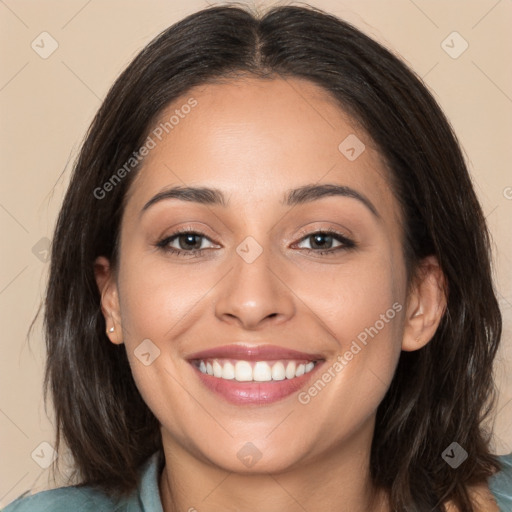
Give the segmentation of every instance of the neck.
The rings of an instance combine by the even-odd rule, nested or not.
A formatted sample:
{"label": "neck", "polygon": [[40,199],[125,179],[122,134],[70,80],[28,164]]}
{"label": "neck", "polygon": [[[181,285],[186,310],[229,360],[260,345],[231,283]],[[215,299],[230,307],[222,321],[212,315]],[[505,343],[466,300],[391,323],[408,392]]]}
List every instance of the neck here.
{"label": "neck", "polygon": [[[361,439],[354,439],[341,446],[310,458],[306,457],[284,472],[265,472],[237,473],[223,469],[195,456],[162,432],[166,463],[159,482],[161,499],[164,512],[190,511],[211,512],[244,510],[244,512],[303,512],[307,510],[336,510],[340,512],[365,512],[369,510],[376,512],[389,512],[385,492],[375,489],[371,482],[369,467],[371,437],[358,435]],[[360,448],[363,441],[366,449]]]}

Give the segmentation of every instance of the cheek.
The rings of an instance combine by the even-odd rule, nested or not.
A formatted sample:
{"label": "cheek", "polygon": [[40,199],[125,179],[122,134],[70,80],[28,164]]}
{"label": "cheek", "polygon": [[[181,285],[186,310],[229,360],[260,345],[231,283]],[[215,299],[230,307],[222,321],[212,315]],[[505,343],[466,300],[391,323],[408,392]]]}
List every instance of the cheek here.
{"label": "cheek", "polygon": [[326,385],[318,384],[315,389],[305,392],[315,397],[320,391],[324,399],[316,400],[317,407],[334,407],[345,417],[348,412],[353,419],[363,419],[373,413],[384,396],[393,376],[400,353],[405,309],[404,300],[404,273],[398,258],[396,265],[391,265],[392,258],[382,254],[359,260],[352,265],[340,266],[329,275],[316,276],[314,285],[304,288],[302,295],[308,297],[307,303],[322,322],[325,332],[337,349],[333,362],[328,362],[319,377]]}
{"label": "cheek", "polygon": [[193,266],[171,264],[163,259],[143,256],[134,261],[127,257],[120,278],[120,303],[122,318],[123,331],[126,330],[125,343],[132,345],[141,339],[147,338],[156,340],[171,339],[177,335],[181,328],[181,324],[187,324],[200,308],[200,303],[205,291],[212,288],[215,282],[214,276],[210,276],[210,282],[204,279],[204,273],[197,272]]}
{"label": "cheek", "polygon": [[339,350],[343,350],[347,343],[374,326],[389,338],[392,330],[396,333],[402,319],[398,313],[403,309],[401,287],[402,276],[398,271],[399,266],[390,265],[391,258],[381,254],[357,257],[340,265],[333,265],[330,270],[315,274],[314,280],[304,277],[298,278],[294,291],[307,305],[316,316],[325,324],[325,328],[331,333]]}
{"label": "cheek", "polygon": [[194,279],[187,277],[183,270],[179,271],[169,265],[156,264],[145,257],[131,258],[127,256],[124,260],[119,273],[119,294],[124,344],[134,380],[143,399],[161,423],[172,424],[175,432],[185,432],[186,428],[180,426],[179,418],[186,417],[180,411],[184,404],[183,398],[185,394],[180,373],[185,363],[175,356],[177,344],[174,338],[181,327],[192,319],[196,313],[194,306],[201,298],[201,293],[193,283]]}

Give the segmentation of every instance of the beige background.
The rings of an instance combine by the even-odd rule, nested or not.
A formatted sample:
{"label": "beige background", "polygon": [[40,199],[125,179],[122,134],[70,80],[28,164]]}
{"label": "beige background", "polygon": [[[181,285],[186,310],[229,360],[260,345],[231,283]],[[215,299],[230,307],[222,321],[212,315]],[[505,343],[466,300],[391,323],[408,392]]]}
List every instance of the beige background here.
{"label": "beige background", "polygon": [[[170,24],[207,5],[206,1],[162,0],[145,1],[107,0],[52,1],[0,0],[1,67],[0,72],[0,220],[2,239],[0,274],[0,307],[2,322],[2,356],[0,360],[0,508],[28,489],[38,491],[53,485],[48,470],[41,467],[52,450],[42,442],[53,444],[53,428],[45,413],[41,392],[44,352],[39,319],[28,344],[27,330],[41,300],[48,268],[45,249],[68,181],[70,170],[84,133],[114,79],[145,44]],[[496,367],[500,396],[495,422],[495,452],[512,452],[512,171],[512,71],[512,2],[508,0],[391,0],[339,1],[313,0],[309,3],[350,21],[400,55],[423,78],[449,117],[466,153],[475,184],[495,241],[496,284],[504,318],[503,344]],[[45,30],[59,43],[56,51],[44,60],[30,45]],[[465,40],[469,46],[457,59],[447,54],[443,46],[452,53],[462,50]],[[250,4],[263,7],[271,2],[265,1]],[[453,35],[441,44],[455,30],[462,38]]]}

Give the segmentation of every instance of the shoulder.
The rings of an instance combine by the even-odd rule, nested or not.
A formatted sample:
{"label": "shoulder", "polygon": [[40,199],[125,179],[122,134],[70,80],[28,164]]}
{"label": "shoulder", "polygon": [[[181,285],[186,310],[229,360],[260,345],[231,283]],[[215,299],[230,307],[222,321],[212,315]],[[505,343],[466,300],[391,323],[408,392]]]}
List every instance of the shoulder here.
{"label": "shoulder", "polygon": [[26,493],[18,498],[0,512],[68,512],[72,510],[83,512],[110,512],[117,509],[116,504],[106,495],[95,489],[88,487],[66,487],[43,491],[32,495]]}
{"label": "shoulder", "polygon": [[159,496],[158,476],[164,462],[163,452],[157,451],[151,456],[141,468],[138,485],[131,495],[118,501],[93,486],[75,486],[65,487],[44,491],[34,494],[25,493],[0,511],[1,512],[138,512],[142,510],[154,512],[163,512]]}
{"label": "shoulder", "polygon": [[[471,500],[477,511],[482,512],[508,512],[512,511],[512,454],[504,456],[497,456],[502,465],[502,470],[496,473],[488,479],[487,484],[482,484],[468,489]],[[451,501],[445,504],[446,512],[459,512],[459,510]]]}
{"label": "shoulder", "polygon": [[512,453],[506,455],[500,456],[499,459],[502,464],[502,470],[494,475],[489,480],[489,488],[500,508],[500,509],[505,511],[512,510]]}

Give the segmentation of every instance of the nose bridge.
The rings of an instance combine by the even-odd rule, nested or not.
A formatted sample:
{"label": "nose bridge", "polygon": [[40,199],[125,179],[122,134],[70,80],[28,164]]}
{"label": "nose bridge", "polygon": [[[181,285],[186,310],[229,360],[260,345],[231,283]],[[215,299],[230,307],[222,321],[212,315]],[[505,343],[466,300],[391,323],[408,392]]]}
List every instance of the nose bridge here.
{"label": "nose bridge", "polygon": [[255,328],[268,318],[273,318],[275,322],[281,322],[293,315],[294,307],[292,297],[279,275],[277,259],[269,245],[268,237],[263,240],[264,235],[260,235],[261,243],[251,236],[247,236],[235,249],[232,256],[232,269],[221,289],[219,299],[216,304],[216,316],[222,319],[235,319],[246,328]]}

